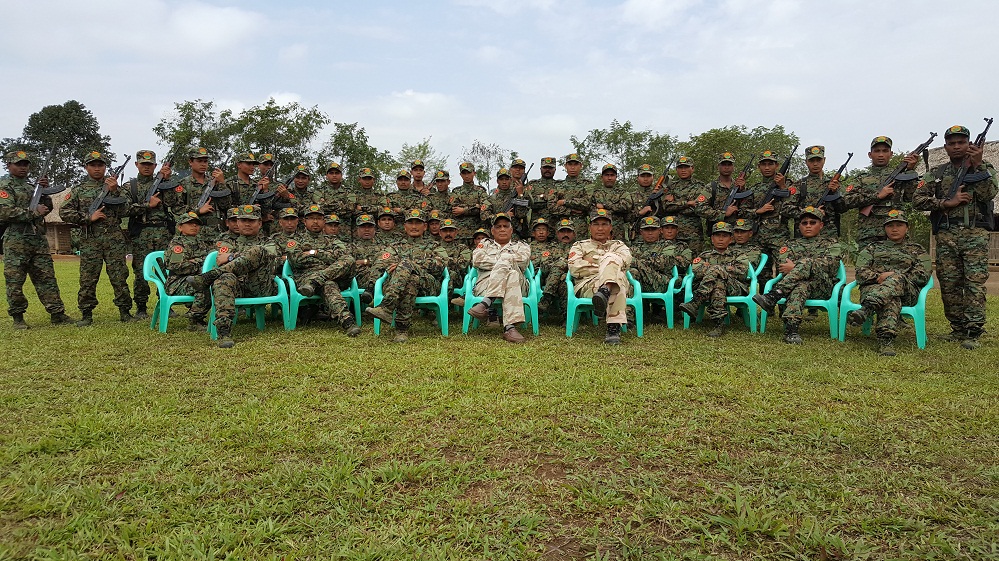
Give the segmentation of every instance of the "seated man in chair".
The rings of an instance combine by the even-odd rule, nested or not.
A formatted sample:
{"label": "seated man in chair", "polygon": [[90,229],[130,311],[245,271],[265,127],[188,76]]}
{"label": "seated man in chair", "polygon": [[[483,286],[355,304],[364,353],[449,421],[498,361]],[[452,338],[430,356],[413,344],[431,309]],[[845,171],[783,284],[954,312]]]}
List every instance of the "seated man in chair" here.
{"label": "seated man in chair", "polygon": [[632,261],[631,251],[623,241],[612,239],[612,214],[603,208],[591,212],[589,227],[590,239],[576,242],[570,249],[568,256],[568,269],[574,280],[576,295],[580,297],[592,297],[594,313],[599,317],[606,317],[607,330],[604,342],[608,344],[620,344],[621,326],[626,323],[626,300],[629,284],[625,275]]}
{"label": "seated man in chair", "polygon": [[523,297],[529,286],[524,274],[530,261],[531,249],[527,243],[519,241],[512,241],[513,232],[513,222],[507,214],[501,212],[493,215],[491,231],[492,237],[484,240],[472,251],[472,266],[478,269],[479,276],[472,290],[474,295],[484,297],[481,301],[470,308],[468,314],[483,322],[488,320],[493,298],[502,298],[503,339],[512,343],[522,343],[526,340],[516,329],[516,325],[525,321]]}
{"label": "seated man in chair", "polygon": [[748,294],[747,277],[750,266],[747,256],[733,251],[728,248],[733,240],[733,225],[719,220],[714,226],[711,236],[712,249],[704,252],[694,259],[692,265],[694,276],[694,293],[691,301],[683,303],[679,307],[682,312],[695,318],[701,305],[707,304],[707,315],[715,324],[712,330],[707,333],[708,337],[721,337],[724,333],[725,321],[728,314],[727,297],[732,296],[742,296]]}

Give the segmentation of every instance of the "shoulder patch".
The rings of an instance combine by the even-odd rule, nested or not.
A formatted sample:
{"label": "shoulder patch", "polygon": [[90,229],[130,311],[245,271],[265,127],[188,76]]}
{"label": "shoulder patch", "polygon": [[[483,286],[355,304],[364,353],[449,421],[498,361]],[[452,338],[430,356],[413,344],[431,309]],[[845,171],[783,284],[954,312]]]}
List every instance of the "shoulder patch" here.
{"label": "shoulder patch", "polygon": [[182,185],[177,185],[175,188],[175,192],[180,193],[182,193],[184,190]]}
{"label": "shoulder patch", "polygon": [[9,198],[9,193],[5,190],[0,190],[0,198],[5,199]]}
{"label": "shoulder patch", "polygon": [[65,201],[69,201],[71,197],[71,193],[67,193],[64,199]]}
{"label": "shoulder patch", "polygon": [[481,249],[482,248],[485,246],[481,243],[479,243],[478,245],[477,243],[477,248]]}
{"label": "shoulder patch", "polygon": [[783,254],[788,252],[789,250],[787,246],[782,246],[779,251],[780,254]]}
{"label": "shoulder patch", "polygon": [[854,188],[854,185],[850,184],[852,185],[848,185],[846,189],[847,192],[851,192]]}
{"label": "shoulder patch", "polygon": [[702,262],[701,261],[703,260],[699,257],[697,257],[691,262],[695,264]]}
{"label": "shoulder patch", "polygon": [[551,254],[551,252],[549,251],[545,251],[541,253],[542,257],[549,257]]}
{"label": "shoulder patch", "polygon": [[390,256],[391,256],[389,252],[383,252],[381,255],[381,259],[385,260],[390,258]]}
{"label": "shoulder patch", "polygon": [[179,254],[179,253],[183,253],[184,249],[182,245],[177,245],[172,248],[172,252]]}
{"label": "shoulder patch", "polygon": [[292,248],[296,246],[297,244],[294,240],[290,240],[287,242],[287,246],[288,248]]}
{"label": "shoulder patch", "polygon": [[219,253],[228,253],[229,249],[229,247],[227,246],[223,246],[218,249]]}
{"label": "shoulder patch", "polygon": [[696,202],[702,202],[706,201],[706,197],[703,195],[699,195],[696,200],[698,201]]}
{"label": "shoulder patch", "polygon": [[576,252],[570,252],[568,256],[568,258],[571,258],[575,256],[576,254]]}
{"label": "shoulder patch", "polygon": [[796,195],[797,193],[798,192],[796,187],[793,186],[789,188],[789,193],[792,195]]}
{"label": "shoulder patch", "polygon": [[917,189],[923,188],[925,185],[925,181],[921,179],[917,186]]}

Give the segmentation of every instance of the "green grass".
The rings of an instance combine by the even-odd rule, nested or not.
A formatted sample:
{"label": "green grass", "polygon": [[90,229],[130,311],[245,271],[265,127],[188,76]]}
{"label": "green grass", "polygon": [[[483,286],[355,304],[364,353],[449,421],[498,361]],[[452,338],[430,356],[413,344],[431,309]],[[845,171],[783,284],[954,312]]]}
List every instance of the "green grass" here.
{"label": "green grass", "polygon": [[[311,327],[287,334],[274,322],[261,334],[244,320],[237,325],[235,349],[219,351],[204,334],[187,333],[181,317],[166,336],[119,322],[104,279],[94,328],[51,327],[32,292],[28,332],[0,326],[5,353],[0,388],[0,559],[999,559],[999,388],[994,337],[973,353],[936,338],[947,331],[937,292],[931,293],[930,345],[919,352],[910,330],[900,338],[898,358],[877,358],[873,341],[852,331],[847,343],[829,342],[821,321],[806,325],[804,348],[780,344],[780,328],[753,337],[741,326],[716,343],[699,327],[687,332],[651,325],[642,341],[626,334],[624,346],[607,349],[593,327],[567,340],[558,325],[547,326],[524,346],[505,345],[495,331],[441,338],[427,321],[417,321],[409,345],[392,345],[390,333],[349,339],[336,330]],[[73,316],[77,274],[74,262],[58,262],[57,273]]]}

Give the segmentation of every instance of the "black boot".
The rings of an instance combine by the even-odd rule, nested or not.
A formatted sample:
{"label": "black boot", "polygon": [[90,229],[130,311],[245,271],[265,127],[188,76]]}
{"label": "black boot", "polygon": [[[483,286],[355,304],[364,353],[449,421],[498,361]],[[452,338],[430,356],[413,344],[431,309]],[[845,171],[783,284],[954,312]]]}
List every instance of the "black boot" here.
{"label": "black boot", "polygon": [[607,325],[606,335],[604,341],[605,344],[617,345],[621,343],[621,324],[609,323]]}
{"label": "black boot", "polygon": [[348,313],[341,321],[340,324],[345,333],[349,337],[356,337],[361,334],[361,329],[357,326],[353,315]]}
{"label": "black boot", "polygon": [[63,312],[60,312],[51,314],[51,318],[50,320],[52,325],[56,325],[68,323],[72,323],[73,319],[69,316]]}
{"label": "black boot", "polygon": [[879,355],[889,357],[896,356],[896,353],[893,344],[895,336],[881,335],[883,336],[878,336],[879,350]]}
{"label": "black boot", "polygon": [[600,318],[606,317],[608,301],[611,295],[610,289],[605,285],[599,288],[593,295],[592,300],[594,314]]}
{"label": "black boot", "polygon": [[149,315],[147,309],[145,305],[137,305],[136,313],[134,314],[134,318],[136,321],[149,320]]}
{"label": "black boot", "polygon": [[542,296],[538,304],[538,308],[539,312],[546,312],[554,303],[555,299],[553,295],[549,293],[545,292]]}
{"label": "black boot", "polygon": [[84,327],[91,326],[93,323],[92,310],[83,310],[81,319],[75,323],[75,327]]}
{"label": "black boot", "polygon": [[207,323],[204,317],[199,317],[189,316],[189,320],[188,331],[197,332],[207,332]]}
{"label": "black boot", "polygon": [[12,314],[13,324],[13,329],[24,330],[29,329],[29,326],[25,322],[22,314]]}
{"label": "black boot", "polygon": [[230,348],[234,347],[235,343],[231,336],[231,326],[226,326],[222,327],[217,327],[217,334],[218,336],[217,343],[218,348]]}
{"label": "black boot", "polygon": [[869,309],[865,307],[861,307],[860,309],[850,311],[847,315],[847,320],[850,325],[855,326],[861,326],[866,323],[871,313]]}
{"label": "black boot", "polygon": [[785,298],[786,296],[783,292],[777,289],[775,289],[766,294],[757,294],[753,296],[753,301],[757,304],[770,315],[774,315],[774,310],[779,300]]}
{"label": "black boot", "polygon": [[784,323],[785,329],[783,341],[788,344],[801,345],[803,341],[799,333],[799,323],[786,320]]}
{"label": "black boot", "polygon": [[713,329],[707,333],[707,337],[717,338],[723,336],[725,331],[725,319],[720,319],[715,321],[715,325]]}
{"label": "black boot", "polygon": [[216,280],[221,276],[222,272],[218,269],[213,269],[213,270],[200,274],[186,277],[185,280],[196,292],[203,292]]}
{"label": "black boot", "polygon": [[695,298],[688,302],[685,302],[676,307],[683,313],[686,314],[692,318],[696,318],[700,305],[700,301],[696,298]]}
{"label": "black boot", "polygon": [[125,323],[132,322],[134,319],[130,312],[130,308],[120,308],[120,322]]}
{"label": "black boot", "polygon": [[316,286],[311,282],[303,282],[298,287],[298,292],[303,296],[307,297],[311,297],[315,295],[316,291]]}

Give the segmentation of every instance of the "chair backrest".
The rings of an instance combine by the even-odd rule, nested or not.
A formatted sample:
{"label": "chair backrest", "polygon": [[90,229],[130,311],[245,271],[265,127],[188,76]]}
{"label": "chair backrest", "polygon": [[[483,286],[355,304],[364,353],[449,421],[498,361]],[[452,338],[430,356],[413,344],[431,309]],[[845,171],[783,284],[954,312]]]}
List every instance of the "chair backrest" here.
{"label": "chair backrest", "polygon": [[281,276],[288,278],[292,278],[292,271],[289,260],[285,260],[282,269]]}
{"label": "chair backrest", "polygon": [[217,261],[218,251],[212,251],[207,255],[205,259],[205,263],[203,269],[205,271],[209,271],[215,268]]}
{"label": "chair backrest", "polygon": [[161,266],[165,253],[164,251],[153,251],[146,255],[143,264],[143,275],[145,279],[156,284],[165,284],[166,276]]}

